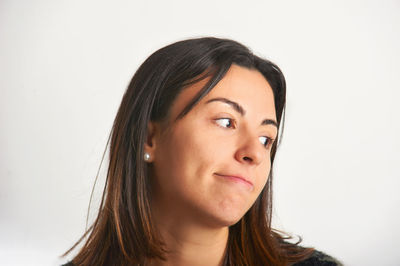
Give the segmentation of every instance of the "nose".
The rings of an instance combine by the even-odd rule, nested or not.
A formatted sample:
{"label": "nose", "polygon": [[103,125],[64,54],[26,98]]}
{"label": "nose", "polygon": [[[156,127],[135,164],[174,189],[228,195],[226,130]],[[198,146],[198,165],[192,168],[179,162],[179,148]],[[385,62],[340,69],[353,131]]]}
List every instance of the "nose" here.
{"label": "nose", "polygon": [[235,154],[235,158],[240,162],[249,164],[256,165],[260,164],[265,157],[267,153],[265,148],[260,142],[257,136],[252,135],[241,139],[240,144]]}

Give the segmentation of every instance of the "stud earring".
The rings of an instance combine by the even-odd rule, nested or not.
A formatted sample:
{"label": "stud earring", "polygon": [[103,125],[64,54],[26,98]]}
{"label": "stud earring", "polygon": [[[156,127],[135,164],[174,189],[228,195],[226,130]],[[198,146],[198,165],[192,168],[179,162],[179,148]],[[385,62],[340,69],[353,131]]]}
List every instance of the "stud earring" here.
{"label": "stud earring", "polygon": [[146,152],[144,154],[144,159],[146,162],[150,160],[150,154]]}

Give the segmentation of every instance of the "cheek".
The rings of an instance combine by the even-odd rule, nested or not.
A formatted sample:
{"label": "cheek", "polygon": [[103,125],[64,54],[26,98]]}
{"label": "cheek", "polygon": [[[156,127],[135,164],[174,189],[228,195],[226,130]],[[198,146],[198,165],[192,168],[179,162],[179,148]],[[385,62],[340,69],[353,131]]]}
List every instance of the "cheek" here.
{"label": "cheek", "polygon": [[269,156],[266,160],[266,162],[259,166],[259,167],[256,172],[257,178],[256,184],[259,191],[260,192],[264,187],[268,179],[270,173],[271,167],[271,163],[270,158]]}
{"label": "cheek", "polygon": [[170,187],[175,186],[174,190],[181,189],[183,190],[188,189],[193,186],[197,186],[206,181],[199,178],[212,171],[212,167],[214,162],[214,153],[217,149],[210,144],[209,135],[200,130],[192,130],[197,128],[195,125],[191,126],[189,125],[185,127],[177,127],[172,131],[170,135],[165,137],[160,144],[156,154],[157,159],[154,163],[154,168],[159,181]]}

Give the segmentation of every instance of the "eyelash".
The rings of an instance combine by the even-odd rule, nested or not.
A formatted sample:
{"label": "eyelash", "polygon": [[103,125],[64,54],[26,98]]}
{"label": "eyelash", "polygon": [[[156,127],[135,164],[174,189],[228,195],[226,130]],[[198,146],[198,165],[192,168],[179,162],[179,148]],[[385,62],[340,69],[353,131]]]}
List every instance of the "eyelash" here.
{"label": "eyelash", "polygon": [[[219,118],[214,120],[216,121],[216,122],[220,127],[225,128],[236,128],[236,121],[234,119],[228,118]],[[274,139],[271,138],[266,136],[263,136],[258,138],[265,138],[267,139],[267,143],[261,143],[263,144],[265,148],[269,149],[269,148],[272,144],[274,140]],[[217,121],[221,121],[219,120],[228,120],[231,125],[234,125],[232,126],[228,126],[228,127],[220,125]]]}

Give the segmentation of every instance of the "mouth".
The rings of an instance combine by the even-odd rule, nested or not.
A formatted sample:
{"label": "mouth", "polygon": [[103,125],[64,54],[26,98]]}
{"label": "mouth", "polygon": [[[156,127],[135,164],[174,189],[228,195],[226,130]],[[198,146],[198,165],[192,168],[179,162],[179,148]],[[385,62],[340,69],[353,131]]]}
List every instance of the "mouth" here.
{"label": "mouth", "polygon": [[253,183],[246,178],[238,175],[234,175],[228,174],[230,175],[225,175],[217,173],[214,174],[217,176],[218,176],[222,177],[227,180],[231,181],[235,183],[243,185],[247,188],[253,190],[254,186]]}

